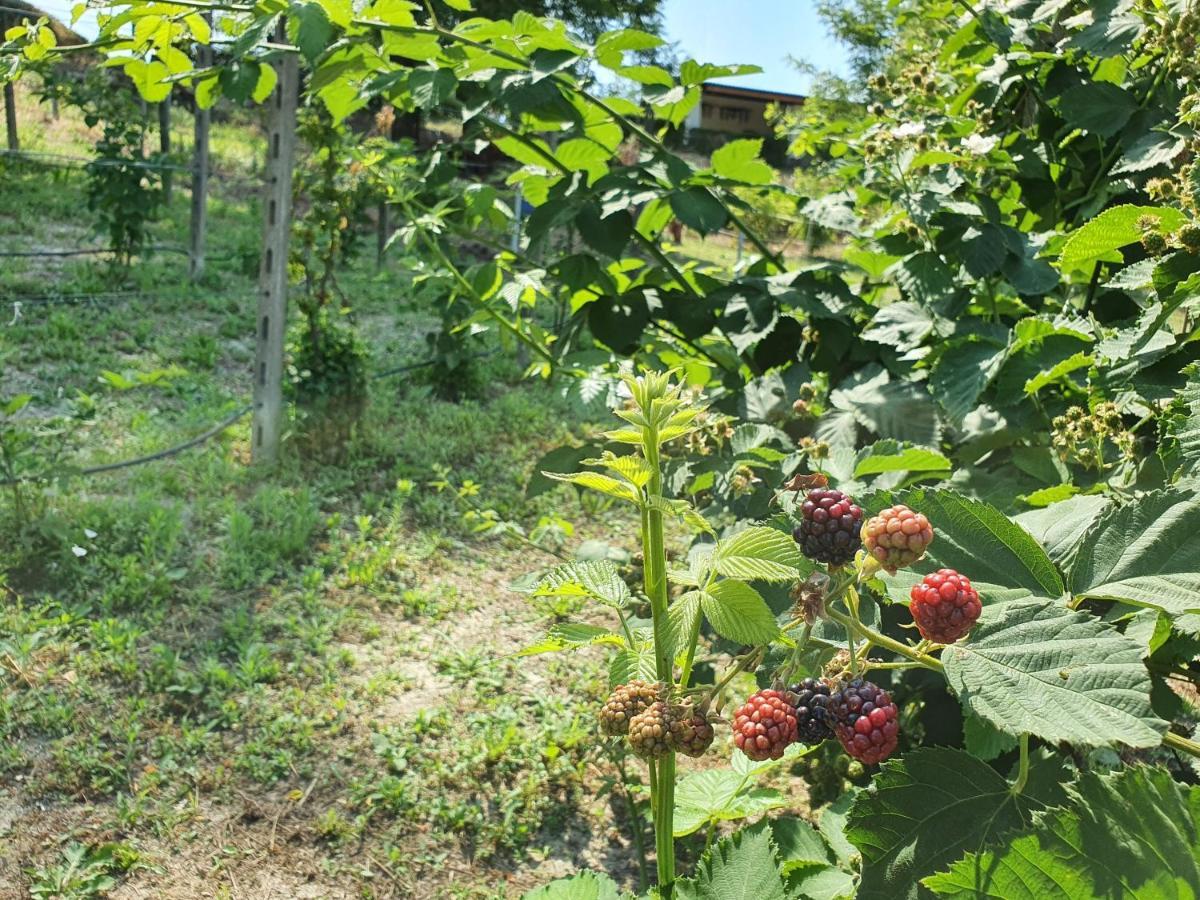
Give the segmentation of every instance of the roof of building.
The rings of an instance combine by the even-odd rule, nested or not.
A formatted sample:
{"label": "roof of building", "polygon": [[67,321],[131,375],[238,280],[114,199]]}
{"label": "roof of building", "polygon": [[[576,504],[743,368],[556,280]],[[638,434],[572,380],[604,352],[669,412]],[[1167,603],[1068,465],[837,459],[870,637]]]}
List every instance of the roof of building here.
{"label": "roof of building", "polygon": [[802,95],[789,93],[736,86],[710,82],[702,84],[702,93],[766,102],[772,102],[790,105],[798,105],[804,103],[806,98]]}
{"label": "roof of building", "polygon": [[25,0],[5,0],[0,6],[0,22],[4,23],[6,28],[19,23],[24,18],[28,18],[34,21],[42,17],[48,18],[48,26],[55,36],[57,46],[68,46],[81,45],[87,43],[86,39],[71,29],[66,25]]}

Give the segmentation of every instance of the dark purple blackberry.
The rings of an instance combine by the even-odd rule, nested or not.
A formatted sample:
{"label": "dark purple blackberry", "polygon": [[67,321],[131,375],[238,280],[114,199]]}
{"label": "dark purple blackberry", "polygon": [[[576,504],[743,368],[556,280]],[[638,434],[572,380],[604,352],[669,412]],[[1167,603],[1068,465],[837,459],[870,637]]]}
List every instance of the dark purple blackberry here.
{"label": "dark purple blackberry", "polygon": [[831,697],[827,709],[832,720],[834,733],[848,754],[866,764],[877,764],[888,757],[896,749],[898,742],[898,710],[888,693],[869,681],[859,678],[841,686]]}
{"label": "dark purple blackberry", "polygon": [[850,562],[861,545],[862,510],[850,497],[838,490],[819,488],[809,491],[800,508],[801,520],[792,535],[807,558],[837,567]]}
{"label": "dark purple blackberry", "polygon": [[811,677],[789,687],[796,700],[797,718],[797,731],[799,739],[806,744],[811,745],[819,743],[834,736],[827,712],[827,705],[830,700],[830,688],[822,682]]}

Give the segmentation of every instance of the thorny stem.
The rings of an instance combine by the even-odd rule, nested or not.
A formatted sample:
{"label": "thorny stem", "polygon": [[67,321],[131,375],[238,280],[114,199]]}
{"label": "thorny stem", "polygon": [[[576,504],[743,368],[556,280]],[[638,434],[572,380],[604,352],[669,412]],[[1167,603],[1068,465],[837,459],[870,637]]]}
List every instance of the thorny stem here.
{"label": "thorny stem", "polygon": [[[657,678],[667,685],[673,684],[673,667],[668,630],[668,602],[665,567],[665,543],[662,510],[646,502],[642,509],[644,573],[644,587],[651,606]],[[652,781],[658,884],[663,896],[669,898],[675,874],[673,823],[675,767],[675,755],[670,751],[658,760],[657,785]],[[662,480],[659,455],[659,441],[656,425],[645,428],[643,439],[643,451],[652,474],[645,488],[647,501],[662,495]],[[647,408],[647,416],[653,412]]]}
{"label": "thorny stem", "polygon": [[1027,733],[1022,733],[1019,740],[1020,754],[1019,770],[1016,780],[1011,786],[1010,790],[1013,795],[1018,795],[1022,793],[1028,781],[1029,767],[1029,743],[1030,735]]}
{"label": "thorny stem", "polygon": [[1195,757],[1200,758],[1200,744],[1192,740],[1169,731],[1164,735],[1163,742],[1164,745],[1176,750],[1184,752]]}
{"label": "thorny stem", "polygon": [[637,803],[629,787],[629,780],[623,758],[619,758],[617,762],[618,772],[621,778],[622,788],[627,802],[630,826],[633,830],[633,837],[637,853],[639,873],[639,890],[644,891],[648,885],[647,856],[646,858],[643,824],[638,815]]}
{"label": "thorny stem", "polygon": [[925,668],[940,672],[944,671],[942,663],[938,660],[925,654],[917,652],[911,647],[875,631],[852,617],[831,608],[827,607],[826,612],[830,619],[838,622],[849,630],[853,630],[862,637],[871,643],[889,650],[910,660]]}

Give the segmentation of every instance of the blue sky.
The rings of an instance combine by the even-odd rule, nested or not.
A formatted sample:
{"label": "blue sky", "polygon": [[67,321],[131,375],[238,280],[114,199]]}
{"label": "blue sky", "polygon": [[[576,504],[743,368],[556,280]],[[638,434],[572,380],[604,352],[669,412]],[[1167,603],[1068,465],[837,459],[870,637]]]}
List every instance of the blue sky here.
{"label": "blue sky", "polygon": [[813,4],[807,0],[666,0],[664,7],[667,39],[678,42],[681,57],[714,63],[753,63],[765,70],[760,74],[725,80],[740,85],[802,94],[808,86],[808,80],[787,61],[789,56],[804,60],[820,68],[842,71],[844,55],[840,47],[831,39],[816,14]]}
{"label": "blue sky", "polygon": [[[821,68],[839,69],[844,63],[844,55],[840,47],[830,39],[809,0],[666,0],[664,8],[667,39],[678,43],[681,57],[714,63],[753,63],[762,67],[764,73],[728,80],[736,84],[802,94],[807,87],[807,79],[788,62],[788,55],[805,60]],[[42,0],[38,5],[44,10],[69,22],[73,0]],[[77,28],[89,37],[95,31],[94,14],[89,13]]]}

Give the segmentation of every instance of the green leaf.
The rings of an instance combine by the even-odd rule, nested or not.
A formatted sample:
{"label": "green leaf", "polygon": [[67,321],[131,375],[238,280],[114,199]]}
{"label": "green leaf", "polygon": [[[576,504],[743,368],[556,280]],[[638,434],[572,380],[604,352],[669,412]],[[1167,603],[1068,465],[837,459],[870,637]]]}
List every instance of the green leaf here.
{"label": "green leaf", "polygon": [[732,769],[724,768],[690,773],[679,782],[675,789],[675,807],[674,836],[678,838],[690,834],[711,823],[737,820],[760,814],[787,805],[787,799],[780,791],[757,788],[752,781]]}
{"label": "green leaf", "polygon": [[1015,517],[1015,521],[1027,530],[1046,550],[1051,559],[1066,570],[1069,561],[1084,534],[1112,501],[1102,495],[1093,494],[1073,497],[1067,500],[1051,504],[1043,509],[1022,513]]}
{"label": "green leaf", "polygon": [[260,67],[259,76],[252,94],[253,100],[257,103],[262,103],[269,97],[274,90],[278,79],[275,69],[271,65],[261,64]]}
{"label": "green leaf", "polygon": [[972,340],[952,345],[938,359],[930,373],[929,382],[930,392],[955,425],[960,426],[967,415],[975,409],[981,395],[998,371],[1006,355],[1005,348],[985,341]]}
{"label": "green leaf", "polygon": [[789,900],[779,869],[774,848],[768,830],[755,832],[741,831],[719,841],[700,858],[694,877],[676,881],[674,895],[681,900]]}
{"label": "green leaf", "polygon": [[1058,381],[1074,370],[1091,366],[1095,361],[1092,355],[1081,352],[1077,352],[1066,359],[1060,361],[1052,367],[1042,371],[1026,381],[1024,388],[1025,394],[1035,394],[1043,388]]}
{"label": "green leaf", "polygon": [[1069,573],[1071,593],[1081,596],[1114,599],[1160,610],[1175,618],[1200,613],[1200,499],[1192,492],[1166,491],[1146,494],[1123,506],[1112,509],[1088,531]]}
{"label": "green leaf", "polygon": [[785,876],[794,870],[815,865],[826,866],[831,862],[830,850],[820,833],[808,822],[800,818],[791,816],[785,816],[773,819],[763,819],[748,829],[769,828],[781,863],[782,872]]}
{"label": "green leaf", "polygon": [[580,596],[589,597],[614,608],[626,608],[632,600],[630,589],[614,563],[608,560],[582,560],[559,565],[543,575],[533,593],[534,596]]}
{"label": "green leaf", "polygon": [[861,850],[864,862],[858,900],[899,900],[918,897],[918,881],[959,859],[965,851],[978,851],[1028,824],[1042,803],[1030,796],[1013,794],[1007,782],[990,766],[961,751],[933,747],[919,749],[884,763],[871,788],[858,794],[850,814],[849,838]]}
{"label": "green leaf", "polygon": [[1077,269],[1088,271],[1097,260],[1124,262],[1120,248],[1138,242],[1142,236],[1136,224],[1145,217],[1157,219],[1159,233],[1169,234],[1186,222],[1186,216],[1178,210],[1170,207],[1145,207],[1130,205],[1121,205],[1106,210],[1073,233],[1064,246],[1059,265],[1064,273]]}
{"label": "green leaf", "polygon": [[408,90],[415,104],[422,109],[432,109],[442,104],[453,94],[457,84],[457,80],[452,70],[441,68],[435,69],[414,69],[410,74],[408,80]]}
{"label": "green leaf", "polygon": [[292,3],[289,9],[288,22],[288,29],[300,52],[311,65],[332,42],[334,27],[325,10],[319,3],[313,2]]}
{"label": "green leaf", "polygon": [[894,347],[899,350],[906,351],[918,347],[934,328],[936,319],[926,308],[909,301],[897,301],[883,307],[876,312],[869,326],[862,334],[863,339]]}
{"label": "green leaf", "polygon": [[1187,383],[1177,396],[1176,405],[1183,411],[1182,415],[1168,420],[1168,430],[1177,442],[1184,472],[1200,472],[1200,367],[1193,367],[1190,372]]}
{"label": "green leaf", "polygon": [[609,476],[593,472],[585,472],[566,474],[547,471],[542,471],[544,476],[553,480],[571,483],[600,493],[638,505],[640,501],[639,497],[631,487]]}
{"label": "green leaf", "polygon": [[740,580],[720,580],[701,596],[701,604],[705,615],[715,631],[722,636],[739,644],[760,645],[768,643],[778,636],[779,630],[775,617],[763,597],[753,588]]}
{"label": "green leaf", "polygon": [[715,172],[722,177],[749,184],[759,185],[770,184],[774,178],[774,172],[768,164],[761,160],[762,139],[747,139],[732,140],[713,152],[711,156],[711,165]]}
{"label": "green leaf", "polygon": [[1085,746],[1127,745],[1133,747],[1158,746],[1165,724],[1156,718],[1149,703],[1150,678],[1141,660],[1141,648],[1105,623],[1047,600],[1033,598],[986,609],[967,642],[946,647],[942,655],[947,681],[966,709],[1009,734],[1029,733],[1051,742],[1066,741]]}
{"label": "green leaf", "polygon": [[1109,137],[1121,130],[1138,107],[1137,100],[1123,88],[1107,82],[1090,82],[1070,88],[1061,95],[1060,106],[1063,117],[1071,126],[1102,137]]}
{"label": "green leaf", "polygon": [[912,446],[892,452],[885,452],[892,447],[896,447],[895,442],[880,442],[865,451],[865,455],[861,456],[854,470],[854,478],[890,472],[950,473],[951,461],[935,449]]}
{"label": "green leaf", "polygon": [[1065,592],[1061,577],[1044,550],[1027,532],[991,505],[947,491],[919,491],[904,494],[903,502],[927,516],[934,530],[935,537],[928,553],[930,560],[922,565],[922,571],[944,566],[954,568],[973,579],[1006,587],[1021,587],[1039,596],[1060,597]]}
{"label": "green leaf", "polygon": [[1073,800],[1065,808],[1045,815],[1033,832],[1016,838],[1003,848],[969,854],[943,873],[926,878],[922,884],[942,896],[1004,900],[1093,900],[1104,897],[1138,900],[1175,900],[1195,896],[1200,883],[1200,835],[1196,826],[1200,808],[1200,788],[1176,783],[1165,769],[1139,766],[1108,776],[1087,770],[1070,792]]}
{"label": "green leaf", "polygon": [[[525,893],[521,900],[624,900],[633,896],[621,891],[608,875],[589,871],[583,871],[568,878],[558,879],[543,886]],[[443,0],[449,5],[454,6],[453,0]]]}
{"label": "green leaf", "polygon": [[687,226],[703,234],[718,231],[727,223],[728,215],[723,205],[706,188],[694,187],[672,193],[669,198],[670,206],[676,217]]}
{"label": "green leaf", "polygon": [[622,636],[601,627],[580,623],[561,623],[551,627],[543,640],[523,648],[517,653],[519,657],[581,649],[585,647],[602,644],[625,648],[626,642]]}
{"label": "green leaf", "polygon": [[796,578],[803,563],[803,559],[792,537],[784,532],[765,526],[752,526],[718,542],[710,560],[711,569],[718,574],[733,578],[773,581],[790,581]]}
{"label": "green leaf", "polygon": [[892,380],[886,371],[867,369],[845,382],[831,393],[830,400],[834,408],[852,413],[859,424],[881,437],[927,445],[936,445],[942,437],[935,404],[923,386],[903,380]]}

